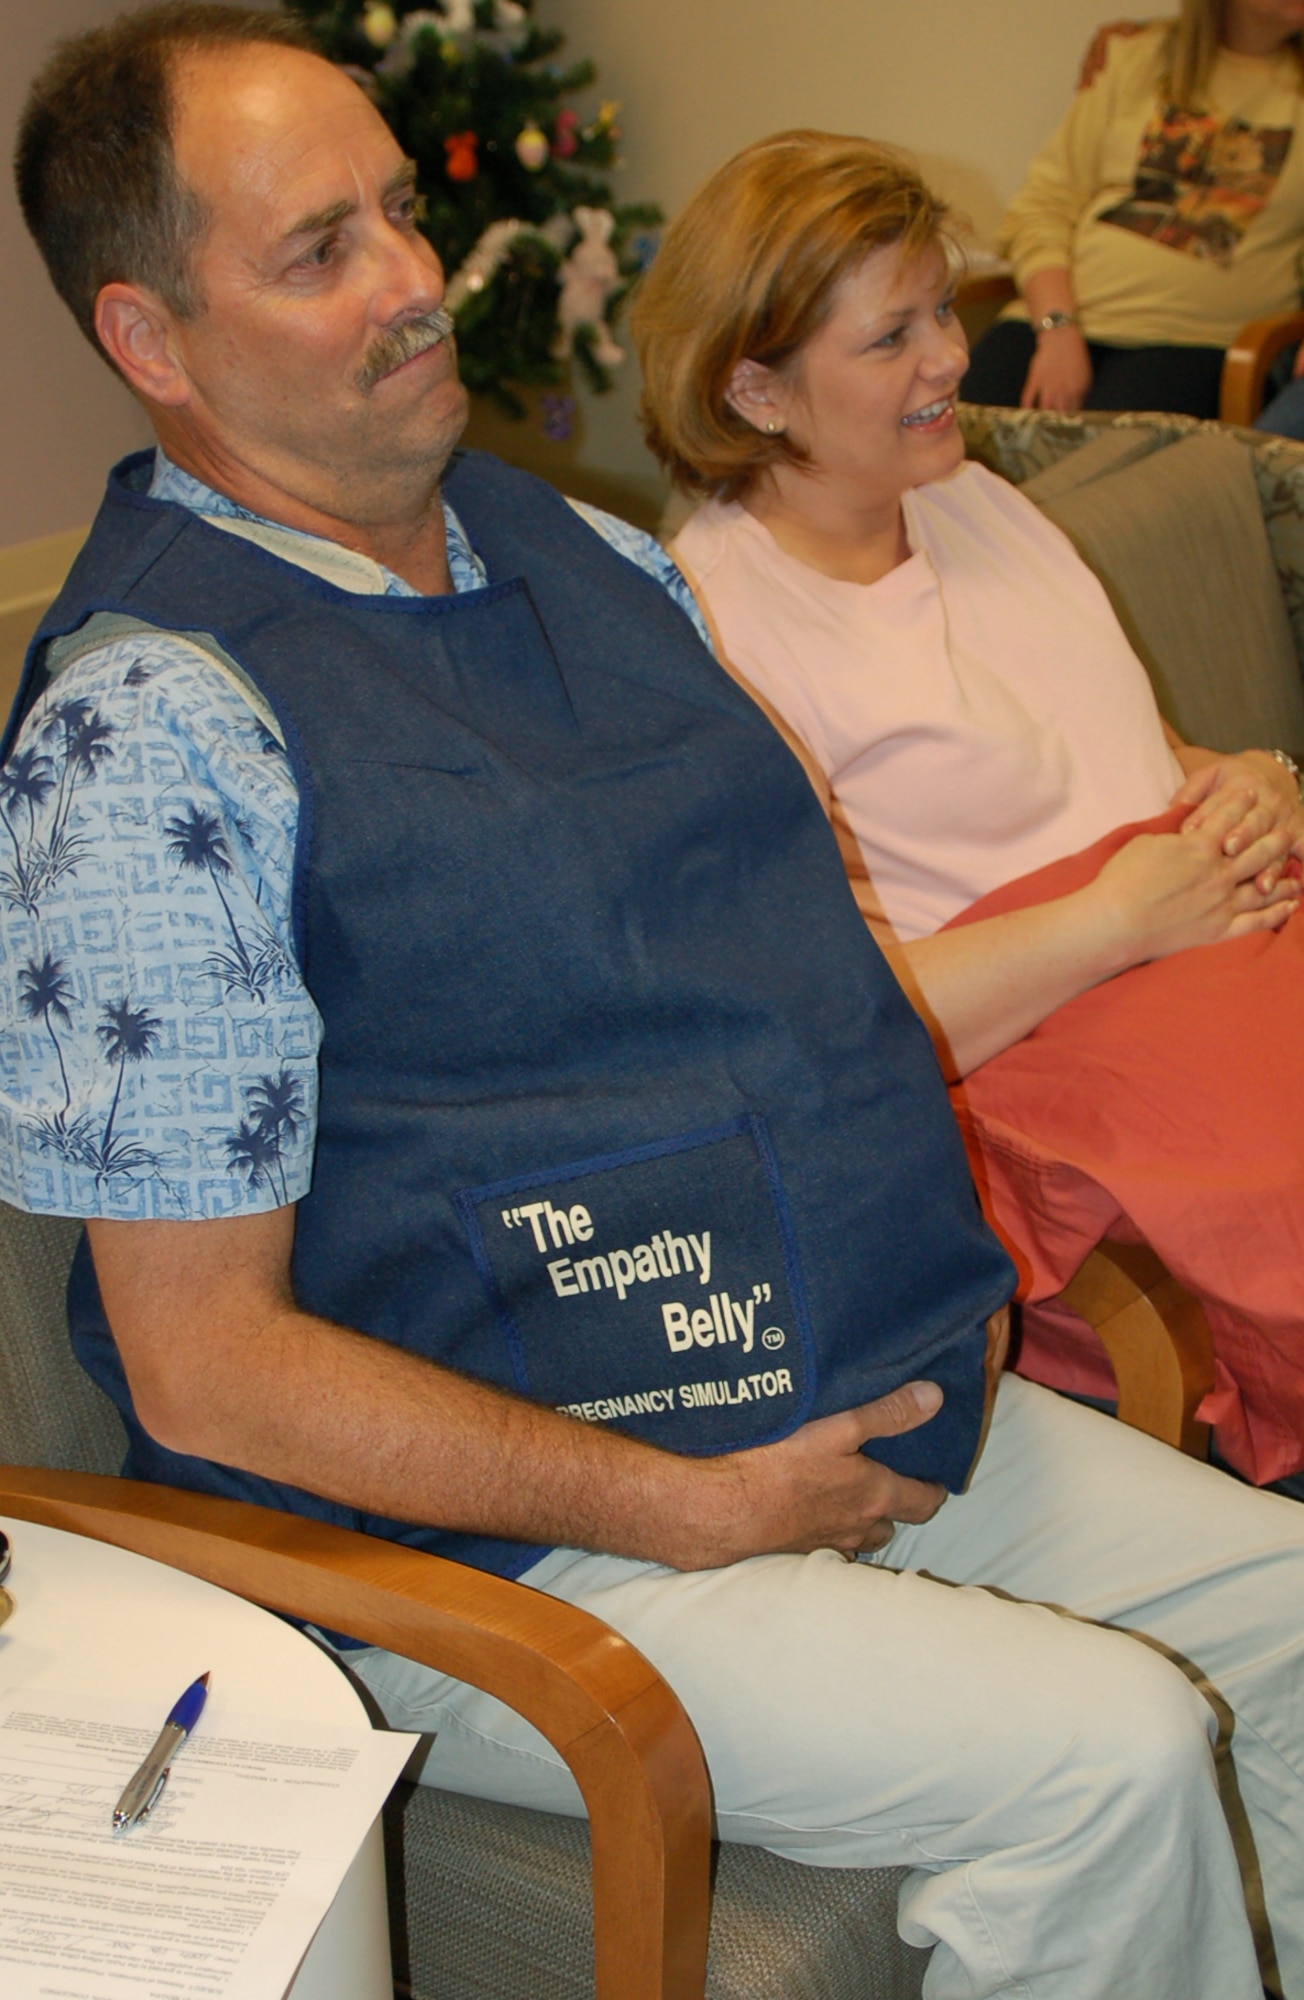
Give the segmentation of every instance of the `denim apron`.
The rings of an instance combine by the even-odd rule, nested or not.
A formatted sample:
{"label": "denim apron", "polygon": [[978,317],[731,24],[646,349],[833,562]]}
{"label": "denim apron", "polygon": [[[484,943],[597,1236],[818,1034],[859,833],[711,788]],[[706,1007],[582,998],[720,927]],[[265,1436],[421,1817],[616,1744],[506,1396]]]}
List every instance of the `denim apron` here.
{"label": "denim apron", "polygon": [[[980,1434],[986,1318],[1010,1294],[1011,1269],[980,1215],[929,1040],[859,918],[823,813],[799,765],[755,705],[721,670],[665,590],[598,537],[551,488],[469,452],[456,457],[444,488],[487,568],[489,587],[456,596],[357,596],[148,493],[149,454],[117,467],[91,537],[34,643],[18,711],[41,691],[49,646],[99,610],[206,637],[255,684],[278,717],[301,797],[292,913],[298,962],[325,1024],[313,1190],[298,1204],[292,1282],[304,1309],[524,1395],[679,1452],[716,1454],[757,1445],[921,1375],[941,1383],[947,1401],[927,1426],[871,1450],[897,1469],[962,1486]],[[161,1449],[139,1425],[83,1250],[70,1290],[77,1352],[124,1413],[131,1474],[290,1508],[516,1575],[540,1553],[522,1544],[366,1516],[293,1488]]]}

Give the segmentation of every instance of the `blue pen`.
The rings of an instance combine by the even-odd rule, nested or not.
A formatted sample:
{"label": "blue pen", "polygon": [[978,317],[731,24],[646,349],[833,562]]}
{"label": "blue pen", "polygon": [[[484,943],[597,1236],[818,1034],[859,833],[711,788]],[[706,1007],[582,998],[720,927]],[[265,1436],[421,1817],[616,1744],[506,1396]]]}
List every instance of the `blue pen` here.
{"label": "blue pen", "polygon": [[113,1832],[125,1832],[148,1815],[160,1796],[168,1778],[171,1757],[195,1728],[206,1702],[210,1675],[206,1671],[180,1697],[170,1712],[154,1745],[121,1794],[113,1813]]}

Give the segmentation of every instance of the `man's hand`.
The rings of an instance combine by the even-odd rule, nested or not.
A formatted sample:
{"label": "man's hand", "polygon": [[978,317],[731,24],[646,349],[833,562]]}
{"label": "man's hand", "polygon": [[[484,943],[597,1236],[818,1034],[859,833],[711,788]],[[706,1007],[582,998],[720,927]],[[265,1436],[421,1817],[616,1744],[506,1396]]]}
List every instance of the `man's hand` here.
{"label": "man's hand", "polygon": [[938,1385],[925,1381],[906,1384],[879,1400],[809,1423],[778,1443],[699,1462],[709,1481],[705,1507],[685,1530],[685,1544],[668,1558],[674,1568],[715,1568],[753,1555],[832,1548],[849,1555],[884,1547],[898,1521],[916,1523],[930,1519],[946,1497],[943,1487],[897,1474],[862,1454],[861,1445],[916,1429],[936,1414],[944,1398]]}
{"label": "man's hand", "polygon": [[1074,412],[1080,410],[1092,383],[1092,369],[1086,341],[1078,326],[1067,325],[1039,334],[1036,349],[1026,377],[1020,400],[1021,408],[1041,408],[1049,411]]}
{"label": "man's hand", "polygon": [[932,1383],[908,1384],[872,1404],[809,1424],[776,1444],[713,1459],[679,1455],[580,1421],[302,1312],[294,1302],[290,1279],[295,1209],[203,1222],[93,1221],[88,1228],[102,1295],[142,1423],[172,1450],[221,1461],[371,1513],[537,1543],[588,1548],[683,1568],[714,1567],[760,1553],[835,1547],[850,1553],[883,1545],[895,1520],[925,1521],[942,1502],[943,1489],[898,1476],[860,1454],[862,1443],[915,1429],[937,1412],[942,1392]]}

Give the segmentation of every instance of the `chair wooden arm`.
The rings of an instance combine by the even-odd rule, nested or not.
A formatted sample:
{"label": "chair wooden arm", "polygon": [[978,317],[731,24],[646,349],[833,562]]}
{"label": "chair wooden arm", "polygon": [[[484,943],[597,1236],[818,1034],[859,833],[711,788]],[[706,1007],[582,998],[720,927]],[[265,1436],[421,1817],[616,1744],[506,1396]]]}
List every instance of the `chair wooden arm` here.
{"label": "chair wooden arm", "polygon": [[693,1728],[671,1690],[637,1650],[588,1613],[495,1576],[376,1538],[251,1505],[98,1475],[0,1466],[0,1512],[105,1541],[179,1568],[271,1609],[353,1635],[462,1679],[500,1698],[539,1729],[568,1763],[589,1808],[592,1848],[597,2000],[701,2000],[704,1988],[709,1908],[710,1793],[706,1770]]}
{"label": "chair wooden arm", "polygon": [[955,295],[955,309],[970,344],[974,345],[1004,306],[1017,297],[1017,290],[1012,277],[1006,272],[988,270],[963,274],[958,280]]}
{"label": "chair wooden arm", "polygon": [[1226,352],[1221,375],[1219,417],[1223,423],[1251,426],[1262,410],[1266,375],[1283,348],[1304,341],[1304,311],[1268,316],[1248,323],[1240,329]]}
{"label": "chair wooden arm", "polygon": [[1106,1349],[1118,1385],[1118,1418],[1196,1457],[1208,1457],[1209,1426],[1196,1421],[1194,1412],[1214,1382],[1213,1346],[1203,1308],[1168,1272],[1149,1246],[1108,1241],[1096,1246],[1059,1297],[1093,1326]]}
{"label": "chair wooden arm", "polygon": [[1012,274],[1006,271],[979,271],[964,274],[957,282],[954,297],[957,310],[984,305],[1005,305],[1019,296]]}

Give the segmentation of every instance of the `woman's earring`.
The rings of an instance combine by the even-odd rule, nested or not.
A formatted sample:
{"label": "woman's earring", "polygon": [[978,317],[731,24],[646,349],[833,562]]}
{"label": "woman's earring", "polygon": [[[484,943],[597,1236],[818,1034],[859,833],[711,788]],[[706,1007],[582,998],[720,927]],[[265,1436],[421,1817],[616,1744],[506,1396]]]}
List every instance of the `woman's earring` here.
{"label": "woman's earring", "polygon": [[765,427],[768,435],[776,435],[780,427],[772,420],[768,420]]}

